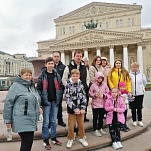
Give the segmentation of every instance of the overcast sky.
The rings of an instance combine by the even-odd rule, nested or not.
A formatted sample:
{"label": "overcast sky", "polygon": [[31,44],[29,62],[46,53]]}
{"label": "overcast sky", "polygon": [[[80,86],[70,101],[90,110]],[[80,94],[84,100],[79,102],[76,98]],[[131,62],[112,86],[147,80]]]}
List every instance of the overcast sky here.
{"label": "overcast sky", "polygon": [[[24,53],[28,55],[26,56],[33,56],[36,54],[37,46],[37,41],[47,40],[50,39],[55,38],[55,25],[53,21],[53,19],[57,18],[62,15],[63,15],[83,6],[92,2],[94,1],[92,0],[0,0],[0,51],[4,51],[4,52],[12,54],[19,53]],[[129,4],[136,3],[143,6],[142,13],[142,27],[151,27],[151,22],[150,18],[151,10],[151,1],[149,0],[133,0],[135,1],[129,0],[95,0],[95,2],[105,2],[112,3]]]}

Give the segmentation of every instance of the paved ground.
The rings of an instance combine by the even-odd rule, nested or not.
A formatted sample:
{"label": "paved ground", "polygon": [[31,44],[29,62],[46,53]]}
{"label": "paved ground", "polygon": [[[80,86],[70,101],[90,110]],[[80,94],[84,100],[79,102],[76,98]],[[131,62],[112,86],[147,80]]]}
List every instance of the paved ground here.
{"label": "paved ground", "polygon": [[[150,142],[151,134],[150,126],[147,131],[138,136],[131,139],[129,139],[123,142],[122,143],[124,147],[124,148],[120,150],[125,151],[136,151],[137,148],[137,151],[148,151],[148,147],[149,149],[151,146]],[[18,142],[10,142],[0,143],[0,151],[19,151],[20,141]],[[110,142],[110,138],[109,134],[100,138],[98,138],[92,135],[92,132],[89,132],[85,134],[87,135],[89,144],[93,145],[94,144],[98,142],[104,143],[106,142]],[[145,118],[147,124],[148,119],[150,119],[150,115],[149,113],[151,108],[151,101],[150,99],[151,95],[151,91],[149,91],[145,93],[144,104],[144,110],[146,110],[146,108],[150,108],[147,112],[146,114],[148,114],[149,116],[147,119]],[[52,151],[71,151],[68,149],[66,149],[67,138],[65,137],[60,137],[59,140],[62,141],[63,145],[62,147],[58,146],[52,145]],[[35,140],[33,144],[33,146],[32,151],[43,151],[45,150],[42,145],[42,140]],[[0,136],[2,136],[5,132],[5,126],[3,123],[2,115],[0,115]],[[87,128],[91,125],[92,127],[92,113],[89,105],[89,110],[88,114],[91,121],[85,124]],[[81,144],[76,140],[72,150],[76,150],[81,148]],[[114,150],[110,146],[105,148],[96,150],[94,151],[110,151]],[[58,126],[58,131],[62,131],[67,132],[67,129],[60,126]],[[128,124],[131,129],[131,132],[136,130],[131,125],[131,119],[130,121],[129,119]],[[66,111],[63,112],[65,121],[67,124],[67,116]],[[122,136],[127,137],[125,136],[130,134],[126,133],[122,133]],[[41,130],[41,122],[39,122],[39,127]],[[1,92],[0,94],[0,100],[1,98]],[[140,126],[138,129],[141,130]],[[108,129],[105,130],[108,132]],[[84,150],[86,150],[85,148]]]}

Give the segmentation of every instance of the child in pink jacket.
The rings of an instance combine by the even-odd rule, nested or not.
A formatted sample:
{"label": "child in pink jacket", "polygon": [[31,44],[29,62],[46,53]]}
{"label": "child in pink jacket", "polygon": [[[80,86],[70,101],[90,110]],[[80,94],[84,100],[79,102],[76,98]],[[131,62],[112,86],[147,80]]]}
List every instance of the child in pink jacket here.
{"label": "child in pink jacket", "polygon": [[103,119],[105,112],[104,106],[105,98],[106,95],[109,91],[109,89],[106,83],[104,83],[104,75],[100,72],[96,72],[95,77],[95,81],[91,86],[89,91],[89,95],[92,99],[92,103],[91,106],[92,104],[93,118],[93,133],[94,135],[100,137],[103,133],[105,136],[106,132],[102,129],[103,125]]}
{"label": "child in pink jacket", "polygon": [[120,128],[121,124],[124,124],[125,122],[124,114],[125,108],[125,104],[123,99],[119,93],[119,92],[118,88],[112,88],[110,94],[109,94],[107,99],[105,103],[105,109],[107,112],[106,122],[109,126],[109,130],[112,141],[112,145],[114,149],[118,149],[123,147],[120,141],[121,141],[120,134]]}

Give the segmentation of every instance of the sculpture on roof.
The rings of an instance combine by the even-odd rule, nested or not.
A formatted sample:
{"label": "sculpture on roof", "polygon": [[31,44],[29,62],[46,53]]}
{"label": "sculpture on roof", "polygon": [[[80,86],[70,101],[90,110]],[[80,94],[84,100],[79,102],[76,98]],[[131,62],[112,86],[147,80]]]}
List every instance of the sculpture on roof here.
{"label": "sculpture on roof", "polygon": [[91,20],[90,20],[86,23],[85,21],[84,23],[84,27],[85,25],[86,29],[93,29],[97,28],[98,22],[98,21],[97,19],[95,23],[92,18]]}

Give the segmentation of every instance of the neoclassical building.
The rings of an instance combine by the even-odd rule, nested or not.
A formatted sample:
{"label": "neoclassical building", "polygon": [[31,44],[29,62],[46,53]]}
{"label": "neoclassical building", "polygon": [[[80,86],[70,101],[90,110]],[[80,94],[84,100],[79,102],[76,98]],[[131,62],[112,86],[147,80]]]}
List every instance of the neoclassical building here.
{"label": "neoclassical building", "polygon": [[[63,63],[68,64],[72,58],[75,51],[80,49],[83,53],[83,55],[89,58],[91,63],[93,57],[97,55],[107,57],[109,62],[113,65],[115,59],[119,58],[119,59],[123,60],[124,67],[129,70],[130,66],[132,62],[136,61],[140,63],[140,68],[146,75],[149,81],[151,74],[150,76],[151,66],[151,28],[143,29],[141,26],[141,14],[142,6],[134,4],[133,5],[123,4],[106,3],[98,2],[93,2],[69,13],[54,19],[56,30],[56,38],[51,40],[41,41],[37,42],[38,44],[38,50],[37,50],[39,58],[45,58],[51,55],[53,51],[60,51],[61,55],[61,59]],[[87,29],[85,25],[89,25],[92,20],[94,24],[98,24],[96,28]]]}

